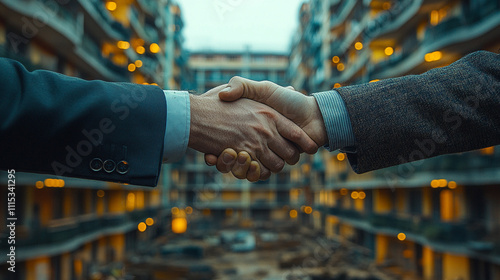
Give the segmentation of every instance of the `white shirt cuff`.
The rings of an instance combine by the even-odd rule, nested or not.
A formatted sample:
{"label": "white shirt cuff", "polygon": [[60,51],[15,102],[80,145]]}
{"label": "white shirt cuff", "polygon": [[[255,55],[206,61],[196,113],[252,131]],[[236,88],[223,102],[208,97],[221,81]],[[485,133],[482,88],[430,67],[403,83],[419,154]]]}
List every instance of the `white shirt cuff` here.
{"label": "white shirt cuff", "polygon": [[190,104],[189,93],[184,91],[180,91],[164,90],[166,101],[167,110],[166,119],[166,127],[164,139],[164,145],[163,162],[168,162],[170,163],[178,161],[182,159],[186,152],[189,140],[190,126]]}

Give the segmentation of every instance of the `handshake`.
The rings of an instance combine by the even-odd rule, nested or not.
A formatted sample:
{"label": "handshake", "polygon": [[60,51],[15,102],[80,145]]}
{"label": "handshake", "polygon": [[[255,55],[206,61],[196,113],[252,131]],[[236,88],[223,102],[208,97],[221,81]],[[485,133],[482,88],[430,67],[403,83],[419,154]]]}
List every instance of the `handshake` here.
{"label": "handshake", "polygon": [[234,76],[228,84],[217,87],[200,96],[190,95],[191,117],[190,134],[188,146],[205,154],[205,159],[208,165],[216,165],[217,169],[224,173],[230,172],[239,179],[247,179],[252,182],[269,179],[271,172],[277,173],[282,170],[286,163],[293,165],[297,163],[301,152],[313,154],[328,141],[325,125],[318,105],[314,97],[304,95],[296,91],[292,87],[284,88],[270,82],[257,82]]}

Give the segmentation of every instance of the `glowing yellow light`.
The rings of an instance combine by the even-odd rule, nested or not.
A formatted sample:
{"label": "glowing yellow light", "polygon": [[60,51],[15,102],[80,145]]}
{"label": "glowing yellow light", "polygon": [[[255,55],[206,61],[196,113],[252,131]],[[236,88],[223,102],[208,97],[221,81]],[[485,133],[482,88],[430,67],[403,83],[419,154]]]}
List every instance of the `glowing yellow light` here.
{"label": "glowing yellow light", "polygon": [[424,58],[426,62],[430,62],[434,59],[433,58],[431,53],[426,53],[428,54],[425,54]]}
{"label": "glowing yellow light", "polygon": [[399,233],[397,236],[397,237],[400,241],[404,241],[406,238],[406,234],[404,233]]}
{"label": "glowing yellow light", "polygon": [[118,48],[125,50],[130,48],[130,43],[125,41],[119,41],[117,44]]}
{"label": "glowing yellow light", "polygon": [[359,193],[357,191],[353,191],[351,194],[351,198],[354,199],[358,199],[359,197]]}
{"label": "glowing yellow light", "polygon": [[143,66],[143,62],[140,60],[136,60],[135,62],[135,66],[138,68],[142,67]]}
{"label": "glowing yellow light", "polygon": [[341,153],[337,154],[337,160],[339,161],[343,161],[347,158],[346,157],[344,153]]}
{"label": "glowing yellow light", "polygon": [[106,4],[106,8],[110,11],[115,11],[117,7],[117,6],[116,2],[112,1],[108,1]]}
{"label": "glowing yellow light", "polygon": [[385,10],[389,10],[391,7],[391,3],[389,2],[384,2],[382,6],[383,9]]}
{"label": "glowing yellow light", "polygon": [[336,64],[337,63],[341,60],[340,59],[338,56],[334,56],[332,59],[332,62]]}
{"label": "glowing yellow light", "polygon": [[432,180],[430,184],[432,188],[438,188],[439,186],[439,181],[437,180]]}
{"label": "glowing yellow light", "polygon": [[188,214],[192,214],[193,212],[193,208],[189,206],[185,208],[186,213]]}
{"label": "glowing yellow light", "polygon": [[152,218],[147,218],[146,221],[147,226],[152,226],[154,223],[154,219]]}
{"label": "glowing yellow light", "polygon": [[391,56],[394,52],[394,49],[391,47],[386,47],[384,51],[384,52],[387,56]]}
{"label": "glowing yellow light", "polygon": [[101,198],[104,197],[105,193],[103,190],[98,190],[97,192],[97,196]]}
{"label": "glowing yellow light", "polygon": [[341,72],[344,71],[345,67],[343,63],[339,63],[338,65],[337,63],[337,70]]}
{"label": "glowing yellow light", "polygon": [[177,207],[173,207],[171,210],[172,215],[178,215],[180,212],[179,208]]}
{"label": "glowing yellow light", "polygon": [[308,206],[306,206],[304,210],[305,213],[307,214],[311,214],[313,210],[312,211],[312,207]]}
{"label": "glowing yellow light", "polygon": [[128,71],[133,72],[137,69],[136,68],[135,64],[132,64],[132,63],[128,65]]}
{"label": "glowing yellow light", "polygon": [[150,45],[150,49],[151,53],[156,53],[160,52],[161,49],[160,48],[158,44],[156,43],[154,43]]}
{"label": "glowing yellow light", "polygon": [[341,196],[342,195],[346,195],[348,192],[349,191],[345,188],[342,188],[340,191]]}
{"label": "glowing yellow light", "polygon": [[52,187],[53,183],[52,181],[54,180],[51,179],[45,179],[44,182],[45,186],[50,187]]}
{"label": "glowing yellow light", "polygon": [[138,229],[140,232],[144,232],[146,230],[147,226],[144,222],[142,222],[138,224]]}
{"label": "glowing yellow light", "polygon": [[442,57],[442,52],[438,51],[434,51],[436,52],[428,53],[424,56],[425,61],[428,62],[436,61],[441,59]]}
{"label": "glowing yellow light", "polygon": [[438,180],[439,187],[446,187],[448,183],[446,179],[442,179]]}
{"label": "glowing yellow light", "polygon": [[139,54],[144,54],[145,52],[145,48],[143,46],[139,46],[136,48],[136,52]]}
{"label": "glowing yellow light", "polygon": [[160,86],[156,83],[152,83],[149,85]]}
{"label": "glowing yellow light", "polygon": [[341,86],[341,84],[339,83],[335,83],[333,88],[340,88]]}
{"label": "glowing yellow light", "polygon": [[359,199],[363,200],[364,199],[366,198],[366,193],[362,191],[360,191],[359,194]]}
{"label": "glowing yellow light", "polygon": [[362,50],[363,48],[363,44],[360,42],[356,42],[354,47],[355,47],[356,50]]}
{"label": "glowing yellow light", "polygon": [[375,79],[373,80],[372,80],[368,83],[372,83],[380,81],[379,79]]}
{"label": "glowing yellow light", "polygon": [[184,218],[176,218],[172,220],[172,232],[179,234],[185,233],[187,229],[187,220]]}
{"label": "glowing yellow light", "polygon": [[126,209],[129,211],[133,211],[135,207],[135,199],[136,197],[134,193],[130,192],[129,194],[128,192],[126,203]]}
{"label": "glowing yellow light", "polygon": [[430,24],[434,26],[438,24],[439,22],[439,12],[437,10],[433,10],[432,12],[431,10],[430,20]]}
{"label": "glowing yellow light", "polygon": [[290,210],[289,215],[291,218],[296,218],[298,214],[296,210]]}
{"label": "glowing yellow light", "polygon": [[457,183],[453,181],[451,181],[448,183],[448,187],[451,189],[456,189],[457,187]]}
{"label": "glowing yellow light", "polygon": [[42,189],[44,187],[44,183],[41,181],[37,181],[35,185],[37,189]]}
{"label": "glowing yellow light", "polygon": [[440,51],[436,51],[432,53],[432,59],[435,61],[440,60],[442,57],[442,53]]}

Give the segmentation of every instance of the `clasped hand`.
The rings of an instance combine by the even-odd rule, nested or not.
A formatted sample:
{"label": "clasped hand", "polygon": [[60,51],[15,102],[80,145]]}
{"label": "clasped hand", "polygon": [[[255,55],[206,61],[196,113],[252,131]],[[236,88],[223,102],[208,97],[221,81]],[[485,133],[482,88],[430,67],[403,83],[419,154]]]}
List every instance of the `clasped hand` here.
{"label": "clasped hand", "polygon": [[200,96],[191,96],[191,122],[189,147],[204,153],[207,164],[216,165],[218,170],[224,173],[231,172],[238,178],[253,181],[269,179],[271,172],[275,173],[282,170],[286,163],[291,164],[298,163],[300,152],[305,152],[311,154],[316,152],[318,148],[327,142],[326,130],[318,106],[314,97],[306,96],[289,88],[282,87],[270,82],[257,82],[238,77],[234,77],[228,84],[215,88]]}

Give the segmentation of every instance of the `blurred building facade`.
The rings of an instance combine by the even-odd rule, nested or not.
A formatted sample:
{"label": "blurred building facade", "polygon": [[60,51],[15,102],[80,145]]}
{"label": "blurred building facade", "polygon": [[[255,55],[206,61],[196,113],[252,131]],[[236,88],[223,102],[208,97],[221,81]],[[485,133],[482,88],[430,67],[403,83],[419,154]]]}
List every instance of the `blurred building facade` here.
{"label": "blurred building facade", "polygon": [[[0,56],[18,60],[30,70],[45,69],[87,79],[98,79],[108,81],[156,84],[167,89],[178,89],[183,87],[183,76],[188,75],[186,53],[182,47],[183,41],[182,32],[183,24],[179,7],[174,1],[132,0],[100,1],[73,0],[0,0]],[[46,176],[25,173],[16,175],[16,206],[15,215],[17,219],[16,236],[16,274],[9,273],[6,253],[0,256],[1,266],[0,279],[105,279],[109,276],[123,277],[123,266],[129,253],[142,249],[141,241],[151,239],[160,233],[162,226],[162,217],[170,215],[170,208],[164,216],[166,186],[161,179],[157,188],[144,188],[86,180],[70,179],[58,179]],[[7,207],[2,207],[0,214],[1,251],[6,252],[11,245],[7,243],[8,229],[5,224],[8,216]],[[5,180],[0,187],[0,198],[7,200],[7,188]],[[1,172],[2,176],[7,177],[7,173]]]}
{"label": "blurred building facade", "polygon": [[192,52],[189,58],[189,67],[192,72],[195,83],[194,87],[198,93],[204,93],[210,89],[229,82],[230,79],[235,76],[241,76],[245,78],[258,81],[269,80],[281,85],[285,85],[286,79],[286,70],[288,63],[288,56],[284,54],[259,52],[253,52],[248,49],[246,51],[238,52],[204,51]]}
{"label": "blurred building facade", "polygon": [[[500,198],[500,151],[496,146],[477,151],[438,157],[414,164],[408,164],[358,175],[352,171],[344,153],[321,153],[322,169],[311,168],[311,173],[302,178],[301,188],[314,196],[312,216],[297,209],[301,223],[308,223],[328,237],[355,246],[360,245],[367,249],[375,264],[389,274],[406,279],[500,279],[500,209],[498,205]],[[419,74],[436,67],[444,66],[475,50],[486,50],[497,52],[500,48],[500,2],[495,0],[437,1],[311,0],[303,5],[299,13],[300,25],[294,39],[287,74],[291,85],[302,91],[310,93],[344,86],[411,74]],[[309,169],[308,163],[297,169]]]}

